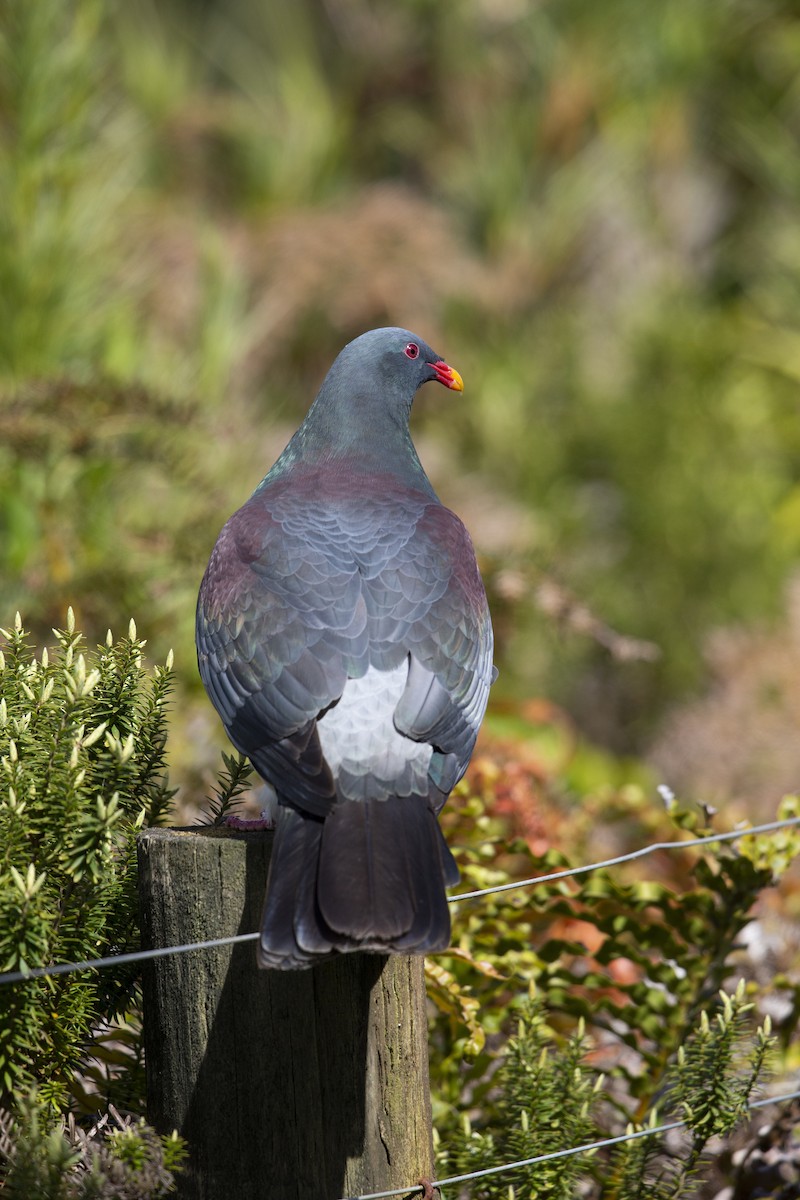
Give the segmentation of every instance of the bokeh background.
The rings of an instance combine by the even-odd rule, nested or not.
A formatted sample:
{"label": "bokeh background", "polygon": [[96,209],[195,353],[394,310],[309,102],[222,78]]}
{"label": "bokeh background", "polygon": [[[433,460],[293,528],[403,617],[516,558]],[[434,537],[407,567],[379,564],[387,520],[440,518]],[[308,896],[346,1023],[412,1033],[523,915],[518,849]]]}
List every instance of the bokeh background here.
{"label": "bokeh background", "polygon": [[800,532],[800,8],[787,0],[667,0],[447,0],[205,0],[5,0],[0,28],[0,606],[3,624],[18,610],[43,641],[71,604],[92,639],[124,631],[132,615],[156,662],[173,646],[180,685],[172,719],[173,776],[187,804],[209,786],[224,739],[195,674],[193,624],[196,590],[218,530],[272,464],[343,343],[373,325],[402,323],[421,333],[465,376],[464,397],[425,388],[415,405],[414,436],[435,487],[472,530],[491,597],[501,670],[486,731],[489,740],[585,748],[582,762],[606,779],[649,776],[752,817],[767,816],[800,776],[800,592],[794,583]]}

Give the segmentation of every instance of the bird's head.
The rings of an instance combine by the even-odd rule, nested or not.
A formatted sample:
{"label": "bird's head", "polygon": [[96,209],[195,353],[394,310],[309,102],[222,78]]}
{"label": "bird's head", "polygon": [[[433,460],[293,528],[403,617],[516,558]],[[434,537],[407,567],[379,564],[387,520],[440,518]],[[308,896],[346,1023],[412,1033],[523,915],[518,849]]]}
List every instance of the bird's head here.
{"label": "bird's head", "polygon": [[464,391],[461,377],[423,339],[405,328],[393,327],[368,331],[347,344],[333,363],[303,423],[263,483],[267,483],[301,463],[336,462],[347,464],[347,471],[390,472],[432,492],[410,438],[409,419],[414,396],[421,385],[434,380],[455,391]]}
{"label": "bird's head", "polygon": [[343,349],[335,365],[362,382],[374,380],[384,389],[400,394],[410,400],[422,384],[434,380],[453,390],[463,391],[463,382],[459,373],[449,365],[421,338],[409,330],[397,327],[389,327],[372,330],[356,338]]}

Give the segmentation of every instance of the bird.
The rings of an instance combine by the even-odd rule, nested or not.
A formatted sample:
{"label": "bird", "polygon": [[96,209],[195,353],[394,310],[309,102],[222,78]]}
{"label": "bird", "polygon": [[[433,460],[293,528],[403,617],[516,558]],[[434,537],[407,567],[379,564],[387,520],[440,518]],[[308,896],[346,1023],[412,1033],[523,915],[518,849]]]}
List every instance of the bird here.
{"label": "bird", "polygon": [[393,326],[363,333],[341,349],[298,430],[248,500],[224,525],[212,552],[197,599],[196,637],[200,677],[231,741],[276,794],[275,830],[257,951],[258,966],[270,969],[305,969],[340,953],[425,954],[447,950],[451,934],[446,888],[458,883],[459,871],[437,820],[447,797],[466,771],[495,676],[491,619],[472,541],[461,520],[440,502],[411,441],[409,418],[416,391],[430,380],[462,393],[463,379],[421,337]]}

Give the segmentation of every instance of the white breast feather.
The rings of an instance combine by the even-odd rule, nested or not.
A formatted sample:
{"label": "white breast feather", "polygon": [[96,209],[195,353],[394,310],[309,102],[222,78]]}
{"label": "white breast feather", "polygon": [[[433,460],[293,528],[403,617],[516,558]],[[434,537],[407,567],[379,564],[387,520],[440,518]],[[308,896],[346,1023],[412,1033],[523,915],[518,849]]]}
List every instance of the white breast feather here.
{"label": "white breast feather", "polygon": [[348,680],[341,700],[320,719],[317,726],[323,752],[335,778],[340,794],[352,799],[383,798],[428,793],[427,773],[432,751],[431,745],[414,741],[397,732],[393,723],[393,715],[408,676],[408,663],[404,662],[392,671],[380,671],[371,666],[362,678]]}

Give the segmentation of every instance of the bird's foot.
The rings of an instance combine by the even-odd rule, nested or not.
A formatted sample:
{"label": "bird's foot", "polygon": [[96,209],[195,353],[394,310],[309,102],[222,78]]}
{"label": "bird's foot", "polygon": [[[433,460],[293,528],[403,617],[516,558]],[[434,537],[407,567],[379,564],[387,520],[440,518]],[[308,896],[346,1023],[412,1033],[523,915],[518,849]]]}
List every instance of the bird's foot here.
{"label": "bird's foot", "polygon": [[275,828],[275,821],[268,810],[264,809],[259,818],[249,819],[240,817],[234,814],[227,816],[224,823],[230,828],[241,831],[247,831],[270,830]]}

